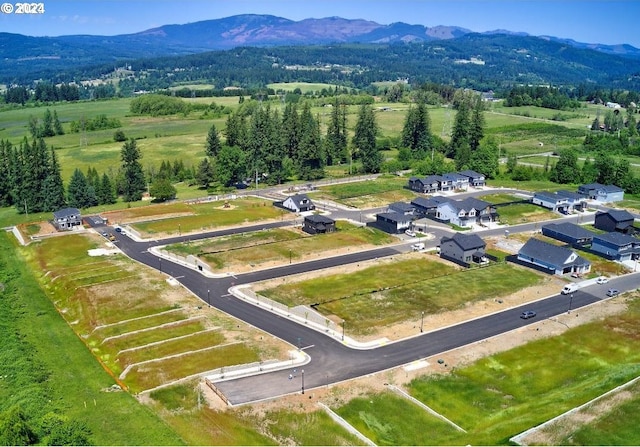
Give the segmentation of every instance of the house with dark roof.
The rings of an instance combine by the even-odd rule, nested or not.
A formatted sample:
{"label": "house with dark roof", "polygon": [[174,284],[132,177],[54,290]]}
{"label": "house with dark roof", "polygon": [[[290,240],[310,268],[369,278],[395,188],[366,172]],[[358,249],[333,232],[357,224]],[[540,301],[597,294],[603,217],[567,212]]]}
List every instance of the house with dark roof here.
{"label": "house with dark roof", "polygon": [[635,231],[633,227],[634,223],[634,216],[626,210],[617,210],[611,209],[604,212],[600,211],[596,212],[594,226],[595,228],[609,232],[633,233]]}
{"label": "house with dark roof", "polygon": [[606,203],[622,201],[624,198],[624,190],[618,186],[612,185],[605,185],[596,191],[596,200],[603,203]]}
{"label": "house with dark roof", "polygon": [[74,228],[82,225],[82,218],[80,210],[76,208],[65,208],[60,210],[53,212],[53,224],[58,230],[63,231],[73,230]]}
{"label": "house with dark roof", "polygon": [[476,234],[469,234],[457,233],[450,237],[443,237],[440,242],[440,257],[457,263],[467,267],[472,263],[476,263],[483,264],[488,262],[485,253],[486,243]]}
{"label": "house with dark roof", "polygon": [[450,173],[445,173],[442,177],[446,180],[451,181],[451,189],[456,190],[467,190],[469,186],[469,177],[464,175],[459,174],[455,172]]}
{"label": "house with dark roof", "polygon": [[282,206],[287,209],[296,213],[301,212],[311,211],[315,210],[315,206],[306,194],[296,194],[289,197],[282,202]]}
{"label": "house with dark roof", "polygon": [[521,263],[533,265],[539,270],[558,275],[570,273],[586,274],[590,271],[591,265],[589,261],[581,257],[571,250],[567,248],[554,245],[535,238],[530,238],[518,252],[517,258]]}
{"label": "house with dark roof", "polygon": [[597,191],[605,186],[599,183],[589,183],[591,184],[586,184],[578,186],[578,193],[584,196],[585,198],[595,200],[597,197]]}
{"label": "house with dark roof", "polygon": [[401,214],[410,215],[414,215],[415,210],[414,206],[408,203],[402,202],[394,202],[388,205],[388,212],[396,212]]}
{"label": "house with dark roof", "polygon": [[486,179],[484,175],[472,170],[465,170],[458,173],[469,178],[469,185],[476,188],[484,187],[486,183]]}
{"label": "house with dark roof", "polygon": [[484,225],[496,220],[497,214],[493,205],[488,202],[471,197],[461,200],[450,200],[442,203],[437,206],[435,217],[439,220],[453,224],[462,227],[469,227],[475,224]]}
{"label": "house with dark roof", "polygon": [[402,213],[393,212],[389,213],[380,213],[376,214],[376,221],[372,223],[372,225],[390,234],[399,234],[410,228],[414,216],[401,214]]}
{"label": "house with dark roof", "polygon": [[441,187],[442,177],[435,175],[431,175],[424,178],[415,177],[411,177],[408,182],[408,187],[413,191],[426,194],[430,194],[439,191]]}
{"label": "house with dark roof", "polygon": [[553,192],[540,191],[534,193],[532,200],[533,204],[541,206],[557,212],[566,213],[569,211],[569,202],[568,198],[559,195]]}
{"label": "house with dark roof", "polygon": [[626,234],[615,232],[600,234],[593,236],[593,242],[591,246],[591,250],[598,253],[611,260],[622,261],[628,261],[640,258],[640,240],[632,236]]}
{"label": "house with dark roof", "polygon": [[542,225],[541,229],[543,235],[560,241],[565,242],[577,247],[591,244],[594,236],[596,233],[590,231],[579,225],[568,222],[561,223],[550,223]]}
{"label": "house with dark roof", "polygon": [[555,193],[561,197],[565,197],[568,201],[569,209],[579,211],[585,211],[588,205],[585,197],[580,194],[573,192],[565,190],[560,190]]}
{"label": "house with dark roof", "polygon": [[310,234],[319,234],[330,233],[336,231],[336,224],[334,220],[326,216],[318,214],[313,214],[305,217],[304,218],[302,230]]}
{"label": "house with dark roof", "polygon": [[413,205],[415,210],[415,214],[423,216],[435,216],[438,205],[445,202],[451,200],[442,196],[432,196],[431,198],[417,197],[411,201],[411,205]]}

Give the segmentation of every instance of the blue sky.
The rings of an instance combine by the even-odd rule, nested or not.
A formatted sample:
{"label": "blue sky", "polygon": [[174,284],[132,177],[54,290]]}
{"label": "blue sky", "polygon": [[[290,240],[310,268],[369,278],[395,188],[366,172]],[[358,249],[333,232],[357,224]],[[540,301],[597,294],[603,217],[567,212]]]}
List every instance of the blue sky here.
{"label": "blue sky", "polygon": [[627,43],[640,48],[640,0],[630,0],[402,0],[195,0],[43,0],[45,13],[34,15],[0,14],[0,31],[36,36],[54,36],[76,34],[111,35],[133,33],[166,24],[181,24],[248,13],[270,14],[294,20],[335,16],[353,19],[359,18],[387,24],[399,21],[427,26],[454,25],[480,32],[497,29],[526,32],[533,35],[553,35],[583,42],[612,44]]}

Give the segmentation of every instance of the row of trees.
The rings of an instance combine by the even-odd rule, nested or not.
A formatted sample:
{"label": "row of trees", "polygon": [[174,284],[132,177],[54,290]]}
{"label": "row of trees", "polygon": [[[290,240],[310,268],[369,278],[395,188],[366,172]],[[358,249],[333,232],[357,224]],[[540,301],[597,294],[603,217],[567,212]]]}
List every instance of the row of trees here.
{"label": "row of trees", "polygon": [[0,141],[0,206],[15,206],[19,213],[51,212],[68,206],[80,208],[103,204],[115,203],[118,193],[128,202],[140,200],[147,187],[147,183],[140,160],[141,155],[134,139],[124,143],[121,152],[121,168],[115,176],[116,180],[104,173],[101,177],[95,169],[90,167],[86,175],[76,168],[65,190],[60,172],[60,167],[53,147],[47,148],[43,138],[34,139],[31,143],[26,138],[16,148],[7,141]]}

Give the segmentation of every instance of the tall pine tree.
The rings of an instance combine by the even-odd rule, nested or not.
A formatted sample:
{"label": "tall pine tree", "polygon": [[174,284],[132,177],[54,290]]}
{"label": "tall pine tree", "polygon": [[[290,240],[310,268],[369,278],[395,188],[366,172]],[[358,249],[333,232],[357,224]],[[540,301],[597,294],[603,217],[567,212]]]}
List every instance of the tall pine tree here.
{"label": "tall pine tree", "polygon": [[352,141],[355,151],[362,163],[362,168],[365,173],[376,173],[380,172],[383,158],[376,145],[376,135],[378,130],[373,109],[368,105],[362,105],[359,110],[357,123],[355,127],[355,133]]}
{"label": "tall pine tree", "polygon": [[130,139],[129,141],[124,143],[121,152],[122,169],[124,178],[122,187],[123,191],[123,198],[125,202],[137,201],[141,200],[143,192],[146,190],[146,185],[145,178],[142,166],[140,162],[141,154],[134,139]]}
{"label": "tall pine tree", "polygon": [[402,147],[410,148],[414,158],[418,160],[424,158],[431,149],[432,145],[430,131],[430,120],[426,106],[423,102],[419,102],[416,107],[411,107],[406,117],[402,132],[401,143]]}
{"label": "tall pine tree", "polygon": [[346,127],[346,106],[340,104],[336,96],[332,105],[331,118],[327,128],[327,132],[325,141],[327,165],[331,166],[339,164],[347,160],[347,147],[348,143]]}
{"label": "tall pine tree", "polygon": [[54,148],[50,147],[50,165],[43,186],[44,211],[56,211],[64,207],[66,202],[65,194],[65,190],[61,176],[60,168]]}
{"label": "tall pine tree", "polygon": [[205,152],[208,157],[215,157],[219,152],[221,148],[221,144],[217,130],[215,124],[212,124],[210,129],[209,129],[205,146]]}

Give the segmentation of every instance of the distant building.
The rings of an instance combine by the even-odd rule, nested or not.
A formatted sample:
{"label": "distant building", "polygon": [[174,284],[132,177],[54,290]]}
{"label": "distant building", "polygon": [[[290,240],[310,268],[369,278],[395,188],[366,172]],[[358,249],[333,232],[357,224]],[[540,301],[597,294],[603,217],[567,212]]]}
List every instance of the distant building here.
{"label": "distant building", "polygon": [[598,229],[610,232],[632,233],[635,232],[634,225],[634,216],[626,210],[612,210],[614,209],[604,212],[598,211],[595,216],[594,227]]}
{"label": "distant building", "polygon": [[570,273],[586,274],[591,270],[591,265],[589,261],[581,257],[571,250],[567,248],[554,245],[535,238],[530,238],[518,252],[517,258],[520,262],[535,265],[541,270],[558,275]]}
{"label": "distant building", "polygon": [[321,234],[334,232],[336,229],[336,225],[334,220],[328,217],[318,214],[313,214],[309,216],[305,216],[303,224],[302,230],[310,234]]}

